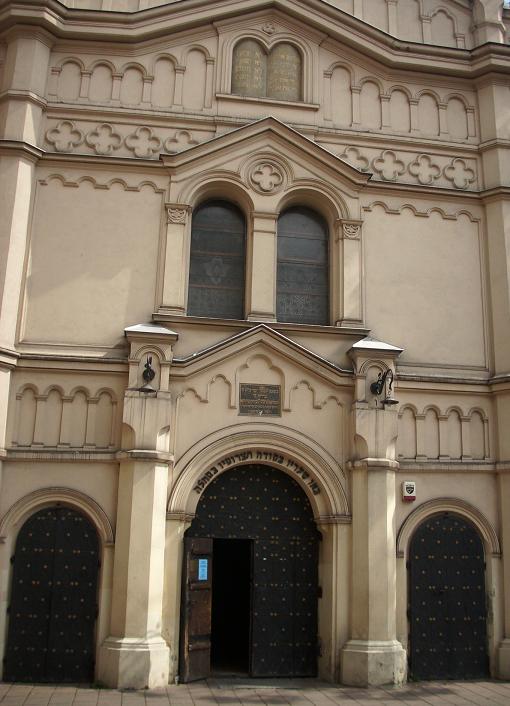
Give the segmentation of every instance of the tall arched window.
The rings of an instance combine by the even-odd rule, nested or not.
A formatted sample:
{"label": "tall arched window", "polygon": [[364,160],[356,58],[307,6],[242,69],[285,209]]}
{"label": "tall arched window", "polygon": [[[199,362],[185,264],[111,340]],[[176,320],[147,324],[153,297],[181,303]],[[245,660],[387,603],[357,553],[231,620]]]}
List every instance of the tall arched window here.
{"label": "tall arched window", "polygon": [[235,206],[228,202],[216,200],[207,202],[199,206],[193,214],[192,225],[187,315],[219,318],[244,319],[245,267],[246,233],[244,214]]}
{"label": "tall arched window", "polygon": [[277,271],[277,294],[276,307],[277,321],[325,325],[329,324],[329,241],[327,224],[321,216],[309,208],[300,206],[290,208],[281,215],[278,221]]}

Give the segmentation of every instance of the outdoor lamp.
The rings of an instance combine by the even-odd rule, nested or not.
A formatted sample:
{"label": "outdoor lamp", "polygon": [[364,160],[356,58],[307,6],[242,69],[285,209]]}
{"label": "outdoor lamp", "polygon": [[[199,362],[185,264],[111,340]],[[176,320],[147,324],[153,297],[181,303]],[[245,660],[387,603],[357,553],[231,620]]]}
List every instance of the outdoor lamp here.
{"label": "outdoor lamp", "polygon": [[380,372],[378,375],[378,379],[371,384],[370,389],[374,395],[379,396],[384,392],[387,394],[382,404],[391,405],[399,404],[397,400],[393,397],[393,388],[394,374],[391,369],[387,369],[384,374]]}

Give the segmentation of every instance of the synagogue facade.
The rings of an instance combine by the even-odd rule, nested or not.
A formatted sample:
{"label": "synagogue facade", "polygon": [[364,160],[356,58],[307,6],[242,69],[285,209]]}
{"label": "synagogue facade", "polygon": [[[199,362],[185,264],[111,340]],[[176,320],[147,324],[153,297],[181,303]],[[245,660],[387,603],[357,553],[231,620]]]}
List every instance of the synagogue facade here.
{"label": "synagogue facade", "polygon": [[4,681],[95,683],[126,688],[156,687],[220,673],[278,677],[311,676],[358,686],[422,679],[510,677],[510,16],[499,0],[70,0],[0,0],[0,659]]}

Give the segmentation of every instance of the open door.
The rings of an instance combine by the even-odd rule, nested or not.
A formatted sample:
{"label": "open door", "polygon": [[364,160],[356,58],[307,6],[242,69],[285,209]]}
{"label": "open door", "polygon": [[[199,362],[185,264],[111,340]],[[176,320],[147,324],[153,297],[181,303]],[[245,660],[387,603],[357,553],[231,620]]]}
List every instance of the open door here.
{"label": "open door", "polygon": [[213,540],[209,538],[200,538],[184,537],[183,572],[181,594],[181,626],[180,649],[180,678],[183,683],[207,678],[210,674],[211,650],[212,573]]}

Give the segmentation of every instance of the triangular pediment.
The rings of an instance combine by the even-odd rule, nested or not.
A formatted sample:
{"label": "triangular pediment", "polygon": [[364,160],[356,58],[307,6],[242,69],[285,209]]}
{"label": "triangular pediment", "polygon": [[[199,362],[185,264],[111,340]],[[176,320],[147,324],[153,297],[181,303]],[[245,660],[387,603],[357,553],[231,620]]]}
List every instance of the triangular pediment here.
{"label": "triangular pediment", "polygon": [[225,360],[240,356],[251,356],[259,353],[273,355],[283,358],[290,364],[300,368],[308,374],[321,378],[324,382],[336,385],[351,384],[352,371],[344,369],[325,359],[303,346],[265,325],[261,324],[237,334],[185,358],[174,358],[172,368],[172,378],[187,378],[206,370],[220,366]]}
{"label": "triangular pediment", "polygon": [[[276,179],[320,178],[339,183],[354,194],[367,183],[371,175],[360,171],[320,145],[273,117],[265,117],[182,151],[171,155],[161,155],[160,159],[173,175],[181,177],[187,173],[195,173],[199,168],[202,173],[206,170],[231,171],[242,175],[247,163],[273,157],[282,164],[282,172]],[[259,187],[264,191],[264,183]]]}

